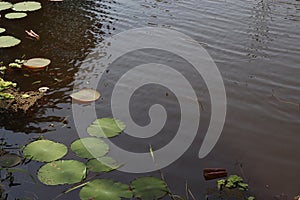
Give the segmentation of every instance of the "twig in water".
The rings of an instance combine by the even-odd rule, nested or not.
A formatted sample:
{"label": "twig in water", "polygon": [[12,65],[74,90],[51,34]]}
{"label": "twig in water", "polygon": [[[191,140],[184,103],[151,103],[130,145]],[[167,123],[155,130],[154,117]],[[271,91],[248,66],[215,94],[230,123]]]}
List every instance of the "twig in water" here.
{"label": "twig in water", "polygon": [[272,89],[272,97],[273,97],[279,102],[285,103],[288,104],[295,106],[297,106],[300,110],[300,103],[298,103],[292,102],[282,98],[275,95],[275,91],[276,90]]}

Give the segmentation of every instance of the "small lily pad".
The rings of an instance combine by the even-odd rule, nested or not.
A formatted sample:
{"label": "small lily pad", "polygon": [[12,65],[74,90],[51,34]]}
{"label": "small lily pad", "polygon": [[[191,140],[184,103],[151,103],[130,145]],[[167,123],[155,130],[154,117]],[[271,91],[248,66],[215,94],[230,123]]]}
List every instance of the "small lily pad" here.
{"label": "small lily pad", "polygon": [[38,140],[26,145],[26,147],[24,149],[24,153],[25,157],[32,158],[30,159],[38,161],[43,162],[49,162],[62,158],[67,152],[67,148],[64,144],[58,143],[48,140]]}
{"label": "small lily pad", "polygon": [[120,167],[122,165],[118,165],[116,161],[110,157],[99,157],[101,158],[93,159],[89,160],[87,164],[87,167],[89,171],[96,172],[108,172],[116,169]]}
{"label": "small lily pad", "polygon": [[101,118],[96,120],[87,128],[87,132],[92,136],[107,138],[113,137],[118,135],[125,129],[126,125],[121,120],[110,118]]}
{"label": "small lily pad", "polygon": [[13,13],[7,13],[5,16],[5,18],[10,19],[18,19],[23,18],[27,16],[27,14],[22,12],[17,12]]}
{"label": "small lily pad", "polygon": [[39,69],[44,68],[50,64],[51,62],[51,60],[44,58],[34,58],[30,59],[24,62],[23,65],[29,68],[34,69]]}
{"label": "small lily pad", "polygon": [[89,183],[81,189],[80,194],[80,199],[83,200],[92,200],[90,199],[97,200],[121,200],[121,197],[126,198],[130,198],[132,197],[132,193],[129,189],[128,185],[120,183],[121,182],[115,182],[111,180],[105,179],[97,179]]}
{"label": "small lily pad", "polygon": [[145,200],[153,200],[161,198],[167,194],[168,192],[168,188],[166,183],[162,180],[158,178],[154,177],[142,177],[136,179],[131,182],[131,187],[133,191],[135,197]]}
{"label": "small lily pad", "polygon": [[0,166],[6,168],[8,168],[13,167],[17,165],[22,161],[21,157],[15,154],[12,154],[8,153],[6,154],[5,154],[1,156],[0,157]]}
{"label": "small lily pad", "polygon": [[88,158],[88,159],[92,158],[96,158],[101,157],[108,153],[109,149],[109,146],[102,140],[97,138],[91,137],[87,137],[89,138],[85,138],[79,139],[72,143],[71,146],[72,151],[76,153],[76,155],[82,158]]}
{"label": "small lily pad", "polygon": [[5,48],[12,47],[17,45],[22,41],[12,36],[0,36],[0,48]]}
{"label": "small lily pad", "polygon": [[10,9],[13,5],[9,2],[0,2],[0,11]]}
{"label": "small lily pad", "polygon": [[83,180],[86,176],[86,167],[84,163],[74,160],[58,160],[60,161],[55,161],[44,165],[39,169],[38,174],[38,179],[43,183],[47,185],[53,185],[72,184],[77,183]]}
{"label": "small lily pad", "polygon": [[97,91],[93,89],[91,89],[85,88],[87,89],[83,89],[70,95],[72,98],[73,99],[77,101],[87,103],[95,101],[100,98],[101,94]]}
{"label": "small lily pad", "polygon": [[[0,28],[0,34],[5,32],[7,30],[4,28]],[[0,1],[0,3],[1,3],[1,2]]]}
{"label": "small lily pad", "polygon": [[21,2],[14,4],[12,9],[15,11],[24,12],[30,11],[34,11],[38,10],[42,8],[41,3],[33,1],[23,1],[25,2]]}

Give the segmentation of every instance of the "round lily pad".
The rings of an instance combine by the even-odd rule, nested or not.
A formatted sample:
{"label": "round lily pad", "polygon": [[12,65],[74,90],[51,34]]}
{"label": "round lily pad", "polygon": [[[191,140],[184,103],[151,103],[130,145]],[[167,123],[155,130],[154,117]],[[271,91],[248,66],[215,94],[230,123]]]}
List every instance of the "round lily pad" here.
{"label": "round lily pad", "polygon": [[24,149],[24,153],[25,157],[32,158],[30,159],[38,161],[43,162],[49,162],[62,158],[67,152],[67,148],[64,144],[58,143],[48,140],[38,140],[26,145],[26,147]]}
{"label": "round lily pad", "polygon": [[38,179],[43,183],[47,185],[53,185],[72,184],[77,183],[83,180],[86,176],[86,167],[84,163],[74,160],[58,160],[60,161],[55,161],[44,165],[39,169],[38,174]]}
{"label": "round lily pad", "polygon": [[0,36],[0,48],[5,48],[12,47],[17,45],[22,41],[12,36]]}
{"label": "round lily pad", "polygon": [[6,154],[5,154],[1,156],[0,157],[0,166],[6,168],[8,168],[13,167],[17,165],[22,161],[21,157],[15,154],[12,154],[8,153]]}
{"label": "round lily pad", "polygon": [[110,157],[99,157],[101,158],[93,159],[89,160],[87,164],[87,167],[89,171],[96,172],[108,172],[116,169],[120,167],[122,165],[118,165],[116,161]]}
{"label": "round lily pad", "polygon": [[0,34],[5,32],[7,30],[4,28],[0,28]]}
{"label": "round lily pad", "polygon": [[87,103],[95,101],[101,97],[99,96],[101,96],[99,92],[93,89],[83,89],[79,91],[70,95],[74,100]]}
{"label": "round lily pad", "polygon": [[96,120],[87,128],[87,132],[92,136],[107,138],[113,137],[118,135],[125,129],[126,125],[121,120],[110,118],[101,118]]}
{"label": "round lily pad", "polygon": [[121,200],[121,197],[126,198],[130,198],[132,197],[132,193],[129,189],[128,185],[120,183],[121,182],[115,182],[111,180],[105,179],[97,179],[89,183],[81,189],[80,194],[80,199],[83,200],[92,200],[90,199],[97,200]]}
{"label": "round lily pad", "polygon": [[35,11],[41,9],[41,3],[33,1],[23,1],[25,2],[20,2],[13,5],[12,9],[15,11],[25,12],[28,11]]}
{"label": "round lily pad", "polygon": [[13,5],[9,2],[0,2],[0,11],[10,9]]}
{"label": "round lily pad", "polygon": [[168,188],[166,183],[162,180],[158,178],[154,177],[142,177],[136,179],[131,182],[131,187],[133,191],[135,197],[145,200],[151,200],[158,199],[164,196],[168,193]]}
{"label": "round lily pad", "polygon": [[39,69],[44,68],[50,64],[51,62],[51,60],[44,58],[34,58],[30,59],[24,62],[23,65],[29,68],[34,69]]}
{"label": "round lily pad", "polygon": [[92,137],[88,137],[88,138],[79,139],[72,143],[71,146],[72,151],[76,153],[76,155],[82,158],[96,158],[101,157],[108,153],[109,149],[109,147],[103,140],[96,138]]}
{"label": "round lily pad", "polygon": [[22,12],[17,12],[13,13],[9,13],[5,15],[5,18],[10,19],[16,19],[23,18],[27,16],[27,14]]}

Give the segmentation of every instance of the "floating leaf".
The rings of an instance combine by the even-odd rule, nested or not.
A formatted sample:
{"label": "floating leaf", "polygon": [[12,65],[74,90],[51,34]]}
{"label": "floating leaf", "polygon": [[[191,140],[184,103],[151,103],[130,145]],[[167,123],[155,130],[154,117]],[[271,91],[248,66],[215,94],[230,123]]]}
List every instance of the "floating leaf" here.
{"label": "floating leaf", "polygon": [[0,91],[7,89],[11,87],[16,87],[16,83],[14,83],[10,81],[4,81],[1,77],[0,79]]}
{"label": "floating leaf", "polygon": [[80,194],[80,199],[83,200],[119,200],[122,198],[120,197],[127,198],[131,198],[132,196],[132,192],[130,191],[128,186],[119,182],[115,182],[111,180],[105,179],[97,179],[89,183],[81,189]]}
{"label": "floating leaf", "polygon": [[70,95],[74,100],[87,103],[95,101],[100,98],[101,94],[97,91],[93,89],[83,89],[79,91]]}
{"label": "floating leaf", "polygon": [[67,148],[64,144],[58,143],[48,140],[38,140],[26,145],[26,147],[24,149],[24,154],[25,156],[37,161],[44,162],[49,162],[62,158],[67,152]]}
{"label": "floating leaf", "polygon": [[22,68],[22,64],[15,63],[11,63],[10,62],[9,67],[16,68]]}
{"label": "floating leaf", "polygon": [[23,18],[27,16],[27,14],[22,12],[17,12],[13,13],[9,13],[5,15],[5,18],[10,19],[16,19]]}
{"label": "floating leaf", "polygon": [[0,11],[4,10],[9,9],[13,6],[10,2],[0,2]]}
{"label": "floating leaf", "polygon": [[0,48],[5,48],[12,47],[17,45],[22,41],[12,36],[0,36]]}
{"label": "floating leaf", "polygon": [[31,96],[27,94],[23,94],[21,97],[25,99],[29,98]]}
{"label": "floating leaf", "polygon": [[40,80],[33,82],[32,85],[39,84],[41,83],[41,80]]}
{"label": "floating leaf", "polygon": [[113,137],[120,134],[125,128],[126,126],[123,122],[117,119],[109,118],[102,118],[95,120],[87,129],[87,131],[90,135],[98,137],[105,137],[103,138],[109,137],[107,138]]}
{"label": "floating leaf", "polygon": [[[0,34],[5,32],[7,30],[4,28],[0,28]],[[0,3],[1,3],[1,2],[0,1]]]}
{"label": "floating leaf", "polygon": [[87,169],[93,172],[108,172],[116,169],[120,167],[122,165],[118,165],[116,161],[110,157],[99,157],[101,158],[93,159],[89,160],[87,164]]}
{"label": "floating leaf", "polygon": [[25,2],[21,2],[14,4],[12,9],[15,11],[19,11],[23,12],[30,11],[35,11],[41,9],[41,3],[33,1],[23,1]]}
{"label": "floating leaf", "polygon": [[10,94],[11,93],[6,93],[0,92],[0,100],[9,99],[14,99],[15,98],[14,95]]}
{"label": "floating leaf", "polygon": [[50,64],[52,62],[48,59],[44,58],[34,58],[30,59],[24,62],[23,65],[29,68],[34,69],[39,69],[44,68]]}
{"label": "floating leaf", "polygon": [[102,140],[97,138],[89,137],[87,138],[79,139],[72,143],[71,146],[72,151],[76,153],[76,155],[82,158],[96,158],[101,157],[108,153],[109,149],[108,145]]}
{"label": "floating leaf", "polygon": [[158,178],[152,177],[142,177],[136,179],[131,182],[131,187],[133,191],[135,197],[145,200],[154,200],[160,198],[164,196],[168,193],[168,188],[166,183],[162,180]]}
{"label": "floating leaf", "polygon": [[21,157],[15,154],[12,154],[8,153],[6,154],[5,154],[1,156],[0,157],[0,166],[6,168],[8,168],[13,167],[17,165],[22,161]]}
{"label": "floating leaf", "polygon": [[68,184],[72,184],[77,183],[83,180],[86,176],[86,167],[84,163],[74,160],[58,160],[60,161],[55,161],[44,165],[39,169],[38,174],[38,179],[43,183],[47,185],[55,185]]}

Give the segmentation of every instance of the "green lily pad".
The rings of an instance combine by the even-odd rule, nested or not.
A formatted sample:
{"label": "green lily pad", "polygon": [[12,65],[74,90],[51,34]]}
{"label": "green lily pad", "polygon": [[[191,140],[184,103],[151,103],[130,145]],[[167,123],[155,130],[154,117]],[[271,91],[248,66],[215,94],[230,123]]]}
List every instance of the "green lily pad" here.
{"label": "green lily pad", "polygon": [[12,9],[15,11],[25,12],[28,11],[35,11],[41,9],[41,3],[33,1],[23,1],[25,2],[20,2],[13,5]]}
{"label": "green lily pad", "polygon": [[13,167],[17,165],[22,161],[21,157],[15,154],[12,154],[8,153],[6,154],[5,154],[1,156],[0,157],[0,166],[6,168],[8,168]]}
{"label": "green lily pad", "polygon": [[87,167],[89,171],[96,172],[107,172],[112,171],[120,167],[122,165],[118,165],[116,161],[110,157],[99,157],[101,158],[93,159],[89,160],[87,164]]}
{"label": "green lily pad", "polygon": [[9,2],[0,2],[0,11],[10,9],[13,5]]}
{"label": "green lily pad", "polygon": [[87,132],[92,136],[107,138],[113,137],[118,135],[125,129],[126,125],[121,121],[117,119],[109,118],[101,118],[96,120],[87,128]]}
{"label": "green lily pad", "polygon": [[27,14],[22,12],[17,12],[13,13],[9,13],[5,15],[5,18],[10,19],[18,19],[23,18],[27,16]]}
{"label": "green lily pad", "polygon": [[25,157],[32,158],[30,159],[38,161],[43,162],[49,162],[62,158],[67,152],[67,148],[64,144],[58,143],[48,140],[38,140],[26,145],[26,147],[24,149],[24,153]]}
{"label": "green lily pad", "polygon": [[87,159],[94,158],[98,158],[103,156],[108,153],[109,149],[109,147],[103,140],[96,138],[92,137],[88,137],[88,138],[79,139],[72,143],[71,146],[72,151],[76,153],[76,155],[82,158],[89,158]]}
{"label": "green lily pad", "polygon": [[111,180],[105,179],[97,179],[89,183],[81,189],[80,194],[80,199],[83,200],[119,200],[122,198],[120,197],[126,198],[130,198],[132,197],[132,193],[129,189],[128,185],[120,183],[121,182],[115,182]]}
{"label": "green lily pad", "polygon": [[5,32],[7,30],[4,28],[0,28],[0,34]]}
{"label": "green lily pad", "polygon": [[72,184],[77,183],[83,180],[86,176],[86,167],[84,163],[74,160],[58,160],[60,161],[55,161],[44,165],[39,169],[38,174],[38,179],[43,183],[47,185],[53,185]]}
{"label": "green lily pad", "polygon": [[168,193],[168,188],[166,183],[162,180],[158,178],[154,177],[142,177],[136,179],[131,182],[131,187],[133,191],[135,197],[145,200],[153,200],[158,199],[164,196]]}
{"label": "green lily pad", "polygon": [[12,36],[0,36],[0,48],[5,48],[12,47],[17,45],[22,41]]}

